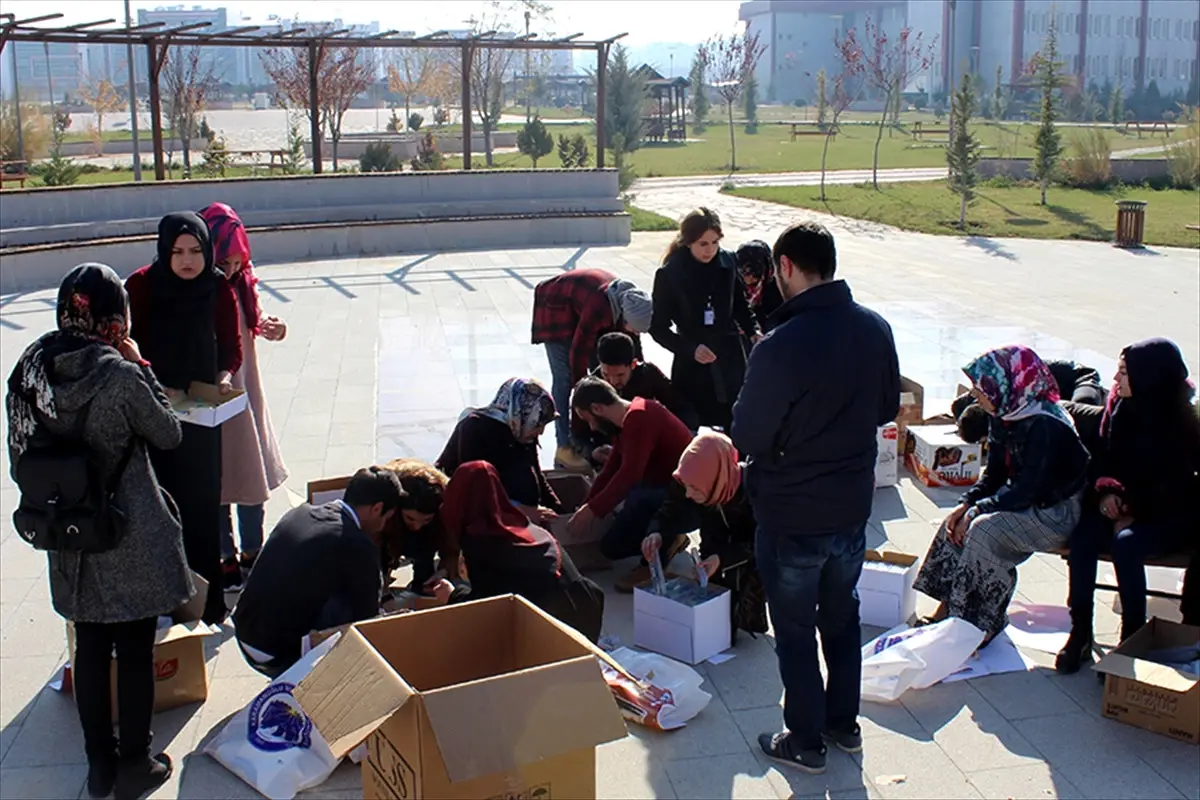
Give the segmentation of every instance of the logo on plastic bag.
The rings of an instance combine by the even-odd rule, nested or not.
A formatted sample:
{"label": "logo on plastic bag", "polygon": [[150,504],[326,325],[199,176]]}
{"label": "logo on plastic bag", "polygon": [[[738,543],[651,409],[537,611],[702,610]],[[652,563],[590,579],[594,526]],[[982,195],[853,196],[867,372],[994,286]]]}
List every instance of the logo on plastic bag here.
{"label": "logo on plastic bag", "polygon": [[282,681],[271,684],[254,699],[249,708],[247,723],[247,741],[254,747],[265,752],[277,752],[293,748],[308,749],[312,743],[312,723],[293,696],[294,684]]}
{"label": "logo on plastic bag", "polygon": [[921,633],[927,629],[919,627],[906,630],[893,636],[882,637],[877,640],[874,646],[874,653],[877,654]]}

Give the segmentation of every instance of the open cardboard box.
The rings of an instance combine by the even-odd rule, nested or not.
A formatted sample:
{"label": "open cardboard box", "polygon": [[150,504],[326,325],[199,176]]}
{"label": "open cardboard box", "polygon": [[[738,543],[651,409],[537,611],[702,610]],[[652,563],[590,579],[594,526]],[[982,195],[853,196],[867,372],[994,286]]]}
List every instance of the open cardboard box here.
{"label": "open cardboard box", "polygon": [[948,425],[916,425],[910,427],[908,433],[909,438],[905,461],[909,471],[923,484],[930,487],[971,487],[979,480],[983,465],[981,444],[969,444],[959,437],[956,426]]}
{"label": "open cardboard box", "polygon": [[626,728],[595,658],[615,663],[581,636],[518,596],[504,596],[354,624],[295,690],[295,697],[338,759],[366,740],[368,755],[362,766],[365,798],[425,798],[429,800],[496,797],[595,798],[596,745],[625,737]]}
{"label": "open cardboard box", "polygon": [[235,389],[230,394],[221,394],[217,385],[194,381],[189,385],[186,398],[173,402],[172,407],[175,414],[183,422],[208,427],[217,427],[234,416],[245,411],[247,406],[247,398],[244,391]]}
{"label": "open cardboard box", "polygon": [[900,382],[900,409],[895,419],[898,429],[898,439],[901,453],[904,451],[904,446],[906,431],[909,426],[922,424],[924,420],[924,389],[920,383],[901,375]]}
{"label": "open cardboard box", "polygon": [[[697,664],[729,648],[732,643],[731,612],[731,592],[726,588],[710,582],[703,593],[704,599],[699,602],[685,603],[671,597],[656,594],[647,586],[636,587],[634,593],[634,644],[688,664]],[[698,588],[693,580],[681,577],[668,578],[670,583],[690,584],[694,588]]]}
{"label": "open cardboard box", "polygon": [[863,568],[857,587],[860,600],[860,617],[863,624],[886,628],[891,628],[908,622],[916,610],[916,595],[914,583],[918,568],[919,557],[910,554],[869,549],[865,551]]}
{"label": "open cardboard box", "polygon": [[1106,717],[1192,744],[1200,744],[1200,676],[1146,659],[1148,653],[1159,649],[1194,646],[1200,641],[1200,627],[1189,626],[1154,617],[1145,626],[1098,662],[1092,669],[1105,674],[1102,714]]}

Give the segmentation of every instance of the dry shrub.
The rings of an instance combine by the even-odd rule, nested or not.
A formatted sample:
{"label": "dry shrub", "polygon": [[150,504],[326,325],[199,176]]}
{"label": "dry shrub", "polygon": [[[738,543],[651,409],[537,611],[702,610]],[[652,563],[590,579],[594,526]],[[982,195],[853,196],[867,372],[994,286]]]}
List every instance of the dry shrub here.
{"label": "dry shrub", "polygon": [[1064,184],[1078,188],[1099,189],[1106,188],[1112,184],[1111,149],[1107,136],[1099,128],[1089,128],[1073,137],[1070,146],[1071,157],[1064,163]]}
{"label": "dry shrub", "polygon": [[1182,141],[1172,146],[1165,146],[1164,149],[1173,186],[1182,189],[1200,189],[1200,122],[1193,111],[1192,122],[1185,128],[1176,129]]}

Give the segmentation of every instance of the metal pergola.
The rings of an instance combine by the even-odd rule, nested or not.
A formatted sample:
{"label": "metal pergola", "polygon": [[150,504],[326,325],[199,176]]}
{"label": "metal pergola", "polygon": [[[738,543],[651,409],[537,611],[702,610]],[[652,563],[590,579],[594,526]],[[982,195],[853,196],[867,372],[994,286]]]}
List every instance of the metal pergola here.
{"label": "metal pergola", "polygon": [[[165,169],[159,80],[170,46],[282,48],[304,48],[308,49],[309,109],[319,109],[319,72],[326,48],[404,49],[409,48],[459,50],[461,54],[461,92],[463,155],[463,169],[471,169],[472,151],[471,92],[470,73],[475,53],[481,50],[593,50],[597,57],[596,147],[598,167],[604,167],[605,79],[610,47],[626,33],[601,40],[583,40],[581,34],[540,41],[535,33],[501,40],[494,29],[465,39],[451,38],[444,30],[414,38],[396,38],[397,31],[349,37],[350,29],[308,34],[303,27],[256,35],[262,26],[247,26],[219,32],[200,33],[212,24],[204,21],[165,29],[162,22],[119,28],[101,28],[115,21],[108,19],[53,28],[33,27],[37,23],[61,18],[63,14],[53,13],[19,20],[13,14],[0,14],[0,54],[8,42],[142,45],[146,49],[149,98],[156,180],[165,180]],[[322,173],[320,114],[310,112],[313,172]]]}

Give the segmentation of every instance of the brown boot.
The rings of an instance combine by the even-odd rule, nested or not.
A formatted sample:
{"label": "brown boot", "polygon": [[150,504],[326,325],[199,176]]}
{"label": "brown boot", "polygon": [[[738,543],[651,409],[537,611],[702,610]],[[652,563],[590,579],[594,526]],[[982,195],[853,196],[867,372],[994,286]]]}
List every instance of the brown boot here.
{"label": "brown boot", "polygon": [[568,446],[561,446],[556,449],[555,458],[555,466],[566,471],[580,473],[586,473],[591,471],[591,467],[588,461]]}

